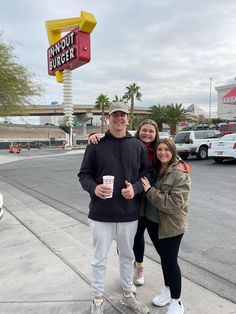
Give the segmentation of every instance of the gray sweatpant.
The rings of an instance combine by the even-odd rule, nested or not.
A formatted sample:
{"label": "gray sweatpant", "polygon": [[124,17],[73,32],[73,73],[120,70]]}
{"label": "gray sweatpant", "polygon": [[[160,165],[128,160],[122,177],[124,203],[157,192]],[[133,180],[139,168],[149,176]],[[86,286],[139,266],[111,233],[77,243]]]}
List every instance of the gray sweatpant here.
{"label": "gray sweatpant", "polygon": [[113,240],[117,240],[117,246],[119,253],[119,266],[122,289],[126,290],[130,290],[132,286],[133,278],[133,263],[134,257],[133,248],[135,233],[136,235],[138,221],[117,223],[102,222],[91,220],[89,220],[90,226],[92,231],[93,241],[93,259],[91,264],[92,268],[92,288],[95,296],[103,296],[106,274],[106,267],[109,250]]}

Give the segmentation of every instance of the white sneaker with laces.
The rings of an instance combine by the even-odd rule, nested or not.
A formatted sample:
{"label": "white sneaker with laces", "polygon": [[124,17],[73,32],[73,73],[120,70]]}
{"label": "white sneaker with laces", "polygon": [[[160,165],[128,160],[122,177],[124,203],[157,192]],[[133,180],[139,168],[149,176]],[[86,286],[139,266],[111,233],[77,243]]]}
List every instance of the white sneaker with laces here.
{"label": "white sneaker with laces", "polygon": [[120,301],[122,305],[127,307],[134,311],[135,313],[142,314],[146,314],[150,313],[150,311],[148,307],[143,303],[137,300],[133,293],[129,294],[131,295],[125,296],[123,293],[122,298]]}
{"label": "white sneaker with laces", "polygon": [[166,288],[162,289],[160,294],[153,298],[153,301],[152,301],[154,305],[161,307],[166,305],[171,302],[171,298],[170,291],[169,287],[164,287]]}
{"label": "white sneaker with laces", "polygon": [[134,272],[133,281],[135,285],[139,286],[144,285],[144,269],[143,267],[139,267],[134,264]]}
{"label": "white sneaker with laces", "polygon": [[168,308],[167,314],[183,314],[184,312],[184,307],[182,303],[182,302],[179,301],[179,302],[174,299],[172,299]]}
{"label": "white sneaker with laces", "polygon": [[93,299],[91,310],[91,314],[104,314],[103,309],[103,307],[104,301],[100,302],[97,304],[95,303],[98,303],[94,300]]}

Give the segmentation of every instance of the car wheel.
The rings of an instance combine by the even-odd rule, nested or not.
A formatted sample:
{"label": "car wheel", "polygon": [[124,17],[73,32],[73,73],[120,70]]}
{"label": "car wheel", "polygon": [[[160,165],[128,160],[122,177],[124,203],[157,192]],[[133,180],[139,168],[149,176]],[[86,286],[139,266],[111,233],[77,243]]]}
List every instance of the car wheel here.
{"label": "car wheel", "polygon": [[179,157],[181,157],[183,159],[187,159],[189,157],[189,153],[179,153]]}
{"label": "car wheel", "polygon": [[208,158],[208,149],[206,147],[202,146],[203,147],[200,147],[198,152],[197,154],[197,158],[201,160],[204,160]]}
{"label": "car wheel", "polygon": [[223,162],[223,159],[221,158],[214,158],[214,161],[219,164]]}

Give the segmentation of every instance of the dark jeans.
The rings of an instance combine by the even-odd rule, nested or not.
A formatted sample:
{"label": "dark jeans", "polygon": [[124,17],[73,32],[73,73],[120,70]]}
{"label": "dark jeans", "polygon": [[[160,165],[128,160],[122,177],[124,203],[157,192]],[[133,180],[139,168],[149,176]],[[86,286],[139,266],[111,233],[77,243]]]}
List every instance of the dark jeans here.
{"label": "dark jeans", "polygon": [[171,294],[171,298],[177,299],[180,298],[181,292],[181,272],[180,268],[178,264],[178,255],[179,249],[183,234],[169,238],[159,239],[158,232],[159,224],[151,221],[145,217],[142,217],[139,221],[137,232],[135,237],[134,248],[134,252],[137,262],[142,262],[143,260],[145,243],[144,245],[144,233],[146,228],[153,244],[160,257],[165,286],[169,286]]}

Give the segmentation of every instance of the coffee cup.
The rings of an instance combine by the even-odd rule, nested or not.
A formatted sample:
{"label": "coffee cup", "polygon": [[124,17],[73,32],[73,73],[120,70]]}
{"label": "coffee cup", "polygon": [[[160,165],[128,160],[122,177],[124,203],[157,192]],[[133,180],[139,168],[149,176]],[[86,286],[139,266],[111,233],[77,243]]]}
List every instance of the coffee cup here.
{"label": "coffee cup", "polygon": [[112,198],[113,194],[114,180],[114,176],[109,175],[105,175],[104,177],[103,175],[103,184],[112,189],[112,191],[108,196],[107,194],[106,198]]}

